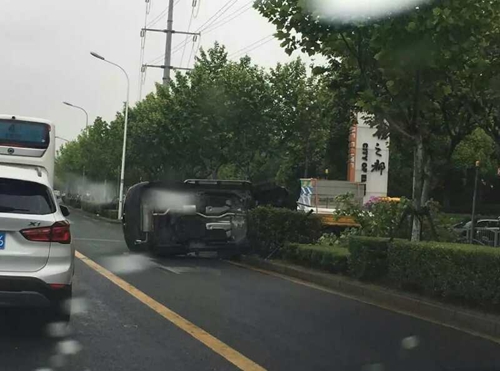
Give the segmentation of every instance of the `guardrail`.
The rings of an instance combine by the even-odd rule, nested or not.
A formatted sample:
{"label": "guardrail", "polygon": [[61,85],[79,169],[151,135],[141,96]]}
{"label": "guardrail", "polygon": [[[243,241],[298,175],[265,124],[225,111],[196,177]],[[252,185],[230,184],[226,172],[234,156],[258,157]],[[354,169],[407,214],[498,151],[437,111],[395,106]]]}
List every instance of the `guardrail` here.
{"label": "guardrail", "polygon": [[[475,228],[473,236],[472,243],[475,244],[494,247],[500,247],[500,229],[496,228]],[[467,230],[466,242],[470,241],[471,234],[471,230]]]}

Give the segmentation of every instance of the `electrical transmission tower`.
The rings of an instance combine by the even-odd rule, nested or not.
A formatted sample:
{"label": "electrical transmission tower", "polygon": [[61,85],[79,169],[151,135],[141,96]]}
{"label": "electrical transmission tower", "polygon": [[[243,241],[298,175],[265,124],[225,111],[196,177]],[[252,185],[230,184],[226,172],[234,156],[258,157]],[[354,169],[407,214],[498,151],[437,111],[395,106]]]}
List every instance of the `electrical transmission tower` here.
{"label": "electrical transmission tower", "polygon": [[170,74],[171,70],[190,70],[190,68],[175,67],[171,65],[172,43],[172,34],[179,34],[197,36],[201,34],[198,32],[189,32],[179,31],[173,30],[173,18],[174,0],[169,0],[168,8],[167,25],[167,29],[162,29],[148,28],[146,27],[141,29],[141,36],[144,37],[146,32],[158,32],[166,34],[166,43],[164,61],[164,65],[144,64],[142,66],[142,71],[144,72],[146,68],[150,67],[155,68],[161,68],[164,70],[163,77],[163,85],[166,86],[170,83]]}

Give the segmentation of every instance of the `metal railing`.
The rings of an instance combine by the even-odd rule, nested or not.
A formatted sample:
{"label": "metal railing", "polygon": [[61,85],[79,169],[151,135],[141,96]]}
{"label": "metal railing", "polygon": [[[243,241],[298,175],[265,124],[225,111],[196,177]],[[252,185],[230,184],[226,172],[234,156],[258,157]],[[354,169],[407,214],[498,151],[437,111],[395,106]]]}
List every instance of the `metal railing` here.
{"label": "metal railing", "polygon": [[[472,242],[474,244],[495,247],[500,247],[500,228],[475,228],[474,230]],[[461,242],[465,242],[467,243],[472,240],[470,239],[472,231],[469,229],[467,232],[465,239],[464,237]]]}

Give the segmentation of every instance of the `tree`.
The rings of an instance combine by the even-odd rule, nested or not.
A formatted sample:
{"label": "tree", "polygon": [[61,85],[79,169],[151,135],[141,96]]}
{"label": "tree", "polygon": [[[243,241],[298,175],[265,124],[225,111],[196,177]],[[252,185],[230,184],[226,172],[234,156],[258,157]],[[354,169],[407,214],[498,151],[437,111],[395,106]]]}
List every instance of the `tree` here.
{"label": "tree", "polygon": [[[211,49],[201,51],[192,71],[185,74],[177,73],[168,88],[158,84],[155,91],[129,109],[129,130],[126,161],[125,184],[129,185],[146,180],[201,178],[247,179],[257,182],[276,180],[292,188],[301,176],[322,176],[327,168],[335,176],[345,176],[349,120],[340,115],[342,106],[329,91],[330,79],[307,75],[304,63],[298,60],[278,65],[269,72],[252,63],[248,56],[236,61],[229,61],[224,47],[216,43]],[[74,141],[62,147],[58,159],[58,175],[65,172],[81,174],[85,168],[86,175],[95,180],[116,179],[120,169],[124,118],[122,112],[118,112],[114,120],[108,124],[99,118]]]}
{"label": "tree", "polygon": [[[374,115],[371,123],[378,128],[381,135],[397,131],[406,143],[413,147],[413,188],[412,193],[414,208],[419,212],[428,201],[433,179],[433,158],[441,148],[437,143],[445,138],[451,154],[456,142],[472,131],[477,117],[481,116],[478,91],[483,91],[489,85],[490,67],[490,46],[499,38],[500,2],[466,0],[462,1],[443,0],[436,4],[428,4],[398,15],[389,15],[383,19],[352,23],[331,23],[306,9],[304,1],[296,0],[274,0],[257,2],[256,8],[277,27],[277,37],[282,40],[282,45],[289,53],[298,48],[309,54],[322,54],[328,58],[331,73],[345,85],[349,86],[349,93],[354,94],[357,110]],[[414,218],[412,239],[419,240],[421,226],[418,218]]]}

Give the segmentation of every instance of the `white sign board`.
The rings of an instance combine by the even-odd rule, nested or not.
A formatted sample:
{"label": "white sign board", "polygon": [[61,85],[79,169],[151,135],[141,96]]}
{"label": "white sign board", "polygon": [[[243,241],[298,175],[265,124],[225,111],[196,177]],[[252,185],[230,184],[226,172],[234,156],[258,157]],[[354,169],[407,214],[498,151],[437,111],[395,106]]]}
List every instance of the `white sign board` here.
{"label": "white sign board", "polygon": [[385,139],[380,139],[375,135],[376,129],[369,126],[366,122],[366,115],[362,114],[357,114],[356,142],[355,163],[355,182],[366,183],[366,194],[364,198],[364,203],[368,202],[372,197],[387,197],[389,164],[389,138]]}

